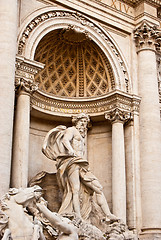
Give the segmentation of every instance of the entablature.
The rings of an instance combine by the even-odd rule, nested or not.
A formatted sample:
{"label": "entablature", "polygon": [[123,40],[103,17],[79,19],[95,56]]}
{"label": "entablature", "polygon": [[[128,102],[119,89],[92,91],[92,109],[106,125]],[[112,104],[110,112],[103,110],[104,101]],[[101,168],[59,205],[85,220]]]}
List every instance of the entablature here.
{"label": "entablature", "polygon": [[105,114],[105,112],[110,111],[116,108],[118,108],[129,113],[135,114],[139,115],[139,107],[141,99],[137,96],[136,95],[128,94],[118,90],[111,91],[111,92],[105,95],[100,97],[87,98],[80,99],[82,98],[65,98],[53,96],[50,97],[46,94],[38,90],[38,91],[33,94],[31,98],[31,100],[32,108],[43,113],[44,113],[57,116],[71,117],[72,114],[80,113],[82,112],[94,117],[97,116],[101,116]]}
{"label": "entablature", "polygon": [[119,0],[130,5],[134,7],[135,7],[142,3],[142,2],[146,2],[151,4],[156,7],[160,7],[161,5],[161,1],[159,0]]}

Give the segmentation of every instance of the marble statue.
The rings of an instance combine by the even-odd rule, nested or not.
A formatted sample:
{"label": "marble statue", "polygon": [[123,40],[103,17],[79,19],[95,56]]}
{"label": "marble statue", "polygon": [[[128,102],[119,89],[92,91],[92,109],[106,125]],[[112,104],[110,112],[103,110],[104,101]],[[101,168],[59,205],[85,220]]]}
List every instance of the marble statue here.
{"label": "marble statue", "polygon": [[49,221],[52,225],[52,226],[60,231],[60,233],[58,237],[59,240],[78,240],[78,232],[77,228],[73,225],[69,219],[61,216],[58,214],[54,212],[52,212],[42,203],[40,202],[36,203],[36,204],[38,208]]}
{"label": "marble statue", "polygon": [[0,201],[0,239],[7,240],[11,239],[32,240],[46,240],[42,231],[42,227],[39,221],[34,221],[27,213],[27,212],[26,208],[29,206],[33,206],[40,198],[42,194],[42,189],[38,186],[33,186],[35,187],[31,187],[23,189],[22,188],[18,189],[13,188],[9,190],[9,192],[4,195]]}
{"label": "marble statue", "polygon": [[86,114],[82,113],[73,117],[73,121],[74,125],[71,127],[59,126],[49,131],[49,132],[45,138],[42,150],[46,157],[52,160],[56,161],[57,171],[57,176],[58,182],[63,192],[63,197],[62,204],[58,212],[62,214],[67,213],[71,213],[75,212],[78,216],[84,219],[88,219],[91,209],[91,198],[94,192],[97,200],[97,203],[101,208],[106,217],[107,221],[112,219],[114,220],[118,219],[110,211],[106,200],[102,190],[102,187],[98,180],[92,173],[89,168],[89,162],[84,158],[85,148],[85,141],[87,130],[87,125],[89,121],[89,118]]}
{"label": "marble statue", "polygon": [[40,212],[42,213],[55,229],[59,230],[59,234],[57,238],[59,240],[85,240],[105,240],[105,237],[104,237],[102,232],[98,228],[91,224],[83,220],[74,214],[69,216],[70,215],[61,216],[60,214],[50,211],[44,203],[44,201],[36,203],[36,204]]}

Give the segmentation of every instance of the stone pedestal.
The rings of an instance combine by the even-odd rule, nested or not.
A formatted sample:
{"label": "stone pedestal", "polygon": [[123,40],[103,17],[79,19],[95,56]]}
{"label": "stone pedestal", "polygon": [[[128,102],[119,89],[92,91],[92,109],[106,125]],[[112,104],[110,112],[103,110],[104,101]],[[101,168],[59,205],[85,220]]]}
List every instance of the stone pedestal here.
{"label": "stone pedestal", "polygon": [[[146,23],[143,23],[135,32],[135,37],[137,46],[138,54],[138,66],[139,88],[139,94],[142,98],[140,106],[140,142],[141,164],[141,185],[142,207],[142,228],[144,239],[154,239],[155,233],[161,233],[161,215],[160,213],[161,199],[161,145],[160,112],[157,75],[156,60],[155,48],[157,35],[157,30],[156,33],[154,28]],[[151,237],[149,238],[149,233]]]}
{"label": "stone pedestal", "polygon": [[10,180],[11,153],[12,145],[13,118],[14,110],[14,89],[15,67],[16,41],[17,35],[17,0],[1,0],[0,3],[0,60],[1,58],[0,67],[0,124],[1,122],[0,131],[0,150],[1,148],[0,155],[0,174],[1,178],[0,185],[0,195],[1,195],[8,191]]}

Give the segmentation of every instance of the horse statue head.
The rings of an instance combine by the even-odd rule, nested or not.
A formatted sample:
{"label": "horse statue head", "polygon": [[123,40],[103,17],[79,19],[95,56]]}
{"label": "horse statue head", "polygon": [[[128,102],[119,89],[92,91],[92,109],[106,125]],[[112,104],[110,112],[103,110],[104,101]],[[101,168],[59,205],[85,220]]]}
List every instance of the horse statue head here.
{"label": "horse statue head", "polygon": [[36,209],[36,202],[41,198],[42,194],[42,188],[36,185],[35,186],[26,188],[18,188],[20,189],[13,188],[9,189],[8,193],[7,193],[1,198],[0,203],[0,236],[3,240],[14,239],[18,238],[24,240],[22,239],[29,240],[44,240],[45,238],[42,232],[42,228],[38,221],[35,224],[33,217],[28,214],[26,208],[29,207]]}

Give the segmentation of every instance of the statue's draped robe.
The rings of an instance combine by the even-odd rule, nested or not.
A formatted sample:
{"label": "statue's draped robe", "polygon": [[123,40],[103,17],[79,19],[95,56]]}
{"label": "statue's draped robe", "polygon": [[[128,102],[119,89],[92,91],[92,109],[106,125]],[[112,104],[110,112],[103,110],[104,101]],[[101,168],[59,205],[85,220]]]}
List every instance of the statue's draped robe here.
{"label": "statue's draped robe", "polygon": [[50,159],[56,161],[57,171],[57,177],[58,183],[62,190],[63,194],[62,204],[59,210],[59,214],[71,214],[74,212],[72,200],[72,190],[69,181],[69,175],[76,170],[77,165],[79,167],[80,183],[80,191],[79,195],[81,210],[81,215],[83,219],[88,219],[89,215],[91,211],[91,195],[93,194],[93,190],[86,186],[86,182],[91,182],[97,178],[89,171],[89,166],[88,161],[82,158],[83,157],[72,156],[68,154],[68,150],[65,147],[63,143],[63,138],[66,130],[66,126],[59,126],[49,131],[45,139],[42,150],[45,155]]}

